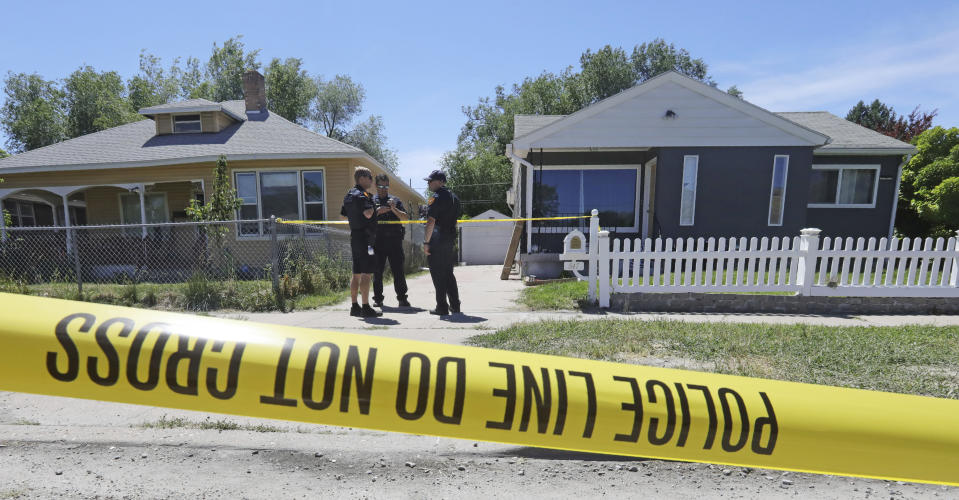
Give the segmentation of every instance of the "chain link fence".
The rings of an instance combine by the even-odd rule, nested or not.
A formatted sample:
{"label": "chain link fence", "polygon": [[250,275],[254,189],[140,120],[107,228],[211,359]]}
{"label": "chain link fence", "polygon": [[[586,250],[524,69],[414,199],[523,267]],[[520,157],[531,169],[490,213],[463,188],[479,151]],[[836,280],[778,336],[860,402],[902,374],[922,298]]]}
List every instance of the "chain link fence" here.
{"label": "chain link fence", "polygon": [[[0,239],[0,280],[5,290],[110,302],[91,297],[103,291],[105,285],[145,285],[141,289],[176,289],[179,284],[186,299],[172,307],[200,310],[227,308],[254,310],[282,309],[284,300],[305,294],[320,294],[348,289],[351,271],[350,233],[344,225],[280,223],[272,219],[259,220],[62,227],[7,227]],[[421,224],[410,224],[403,241],[407,272],[417,271],[427,264],[420,244],[424,229]],[[138,298],[136,305],[150,305],[159,299],[154,298],[144,303]],[[45,291],[41,285],[56,286],[56,293]]]}

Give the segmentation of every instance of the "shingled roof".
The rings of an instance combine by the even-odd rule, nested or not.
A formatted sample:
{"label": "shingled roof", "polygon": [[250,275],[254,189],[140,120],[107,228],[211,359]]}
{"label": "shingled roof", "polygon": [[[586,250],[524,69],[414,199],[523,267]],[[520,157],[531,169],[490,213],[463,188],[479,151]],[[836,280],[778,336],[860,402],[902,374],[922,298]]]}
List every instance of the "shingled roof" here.
{"label": "shingled roof", "polygon": [[[861,126],[825,111],[814,112],[779,112],[775,114],[799,125],[829,137],[830,142],[816,149],[817,154],[840,153],[858,151],[869,151],[875,153],[904,154],[915,150],[914,146]],[[516,114],[514,118],[514,138],[521,137],[564,118],[568,115],[524,115]]]}
{"label": "shingled roof", "polygon": [[201,100],[192,100],[155,107],[164,108],[180,105],[188,107],[219,105],[228,115],[241,117],[241,121],[230,125],[217,133],[156,135],[154,120],[146,119],[79,137],[19,154],[0,160],[0,172],[40,171],[68,169],[93,169],[189,163],[209,160],[223,154],[232,159],[303,158],[369,156],[360,149],[316,133],[289,121],[274,113],[246,114],[244,101],[240,100],[217,103]]}
{"label": "shingled roof", "polygon": [[831,141],[817,149],[818,153],[823,154],[829,152],[841,153],[846,150],[893,150],[899,152],[907,152],[912,151],[916,148],[910,144],[898,140],[844,119],[825,111],[818,111],[814,112],[780,112],[776,114],[793,122],[824,134],[830,137]]}

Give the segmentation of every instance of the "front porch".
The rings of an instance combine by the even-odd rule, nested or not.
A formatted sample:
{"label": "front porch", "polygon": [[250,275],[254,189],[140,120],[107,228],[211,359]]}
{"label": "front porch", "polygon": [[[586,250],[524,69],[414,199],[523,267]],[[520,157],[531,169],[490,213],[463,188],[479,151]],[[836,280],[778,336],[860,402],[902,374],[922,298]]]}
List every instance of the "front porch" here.
{"label": "front porch", "polygon": [[[33,227],[42,226],[65,227],[97,225],[156,223],[187,221],[186,209],[192,200],[204,201],[204,184],[202,180],[184,180],[168,182],[147,182],[59,186],[13,187],[0,190],[0,202],[10,217],[13,227]],[[6,221],[0,218],[0,236],[5,239],[7,235]],[[142,231],[146,237],[146,227]]]}

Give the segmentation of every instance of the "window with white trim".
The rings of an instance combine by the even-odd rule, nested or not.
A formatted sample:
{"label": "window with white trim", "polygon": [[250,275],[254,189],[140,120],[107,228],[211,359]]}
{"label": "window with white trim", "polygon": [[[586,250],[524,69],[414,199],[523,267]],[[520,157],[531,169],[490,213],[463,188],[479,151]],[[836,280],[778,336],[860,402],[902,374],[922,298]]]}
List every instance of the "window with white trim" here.
{"label": "window with white trim", "polygon": [[[242,201],[238,212],[238,220],[253,220],[260,219],[259,211],[256,174],[252,173],[235,173],[235,183],[238,197]],[[248,235],[260,235],[262,232],[261,223],[243,223],[239,224],[239,233],[241,236]]]}
{"label": "window with white trim", "polygon": [[830,165],[826,166],[814,165],[811,173],[808,206],[812,208],[875,208],[877,194],[880,166],[874,166],[852,165]]}
{"label": "window with white trim", "polygon": [[[242,201],[237,216],[239,220],[248,220],[267,219],[272,216],[289,220],[303,219],[318,220],[326,220],[324,169],[319,169],[306,170],[234,172],[234,180],[238,197]],[[240,223],[238,230],[239,236],[263,236],[270,234],[269,225],[261,222]],[[283,225],[278,228],[278,234],[291,234],[297,230],[294,226]]]}
{"label": "window with white trim", "polygon": [[694,224],[696,191],[697,187],[698,167],[698,155],[686,155],[684,158],[682,178],[682,184],[680,210],[680,226],[690,226]]}
{"label": "window with white trim", "polygon": [[200,115],[198,114],[191,114],[187,115],[173,115],[173,133],[200,133],[202,130]]}
{"label": "window with white trim", "polygon": [[768,219],[768,225],[773,226],[781,226],[783,223],[783,215],[788,173],[788,155],[775,155],[774,160],[770,197]]}
{"label": "window with white trim", "polygon": [[324,175],[324,171],[302,171],[303,198],[303,214],[305,219],[310,220],[325,220]]}

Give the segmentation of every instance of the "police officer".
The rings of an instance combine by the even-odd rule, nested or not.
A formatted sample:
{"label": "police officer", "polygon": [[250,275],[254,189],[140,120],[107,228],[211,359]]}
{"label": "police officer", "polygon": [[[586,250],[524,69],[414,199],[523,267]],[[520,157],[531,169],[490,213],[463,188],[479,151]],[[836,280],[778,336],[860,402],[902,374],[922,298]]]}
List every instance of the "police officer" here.
{"label": "police officer", "polygon": [[[373,183],[372,171],[364,167],[356,167],[354,172],[355,186],[345,195],[341,215],[348,217],[351,234],[352,271],[353,273],[350,286],[352,304],[350,316],[373,317],[381,316],[382,312],[377,311],[369,305],[369,292],[371,277],[376,265],[374,253],[376,230],[376,220],[375,207],[372,195],[368,192]],[[357,301],[358,290],[362,295],[363,304],[361,308]]]}
{"label": "police officer", "polygon": [[455,262],[454,251],[456,232],[456,223],[461,211],[459,199],[446,187],[446,174],[439,170],[435,170],[425,179],[428,183],[428,189],[434,193],[428,200],[427,222],[425,232],[424,251],[427,255],[431,277],[434,284],[436,296],[436,308],[429,313],[442,316],[460,312],[460,303],[457,284],[453,271]]}
{"label": "police officer", "polygon": [[375,179],[377,193],[373,199],[376,210],[377,225],[375,243],[376,266],[373,277],[373,300],[375,306],[382,307],[384,298],[383,291],[383,277],[386,261],[389,260],[394,281],[394,285],[399,307],[410,307],[407,297],[408,288],[405,279],[403,241],[405,234],[405,227],[401,224],[383,224],[387,221],[404,221],[409,220],[409,216],[405,210],[401,200],[394,196],[389,195],[389,177],[385,174],[378,174]]}

